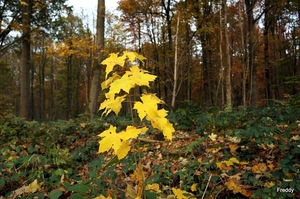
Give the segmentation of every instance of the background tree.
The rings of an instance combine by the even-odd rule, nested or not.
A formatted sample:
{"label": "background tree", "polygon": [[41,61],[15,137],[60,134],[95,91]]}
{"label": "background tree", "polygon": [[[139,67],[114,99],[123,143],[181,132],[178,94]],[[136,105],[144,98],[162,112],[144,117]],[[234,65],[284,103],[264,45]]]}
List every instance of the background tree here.
{"label": "background tree", "polygon": [[100,68],[104,53],[103,54],[104,48],[104,43],[105,23],[105,0],[98,0],[97,17],[96,40],[96,44],[97,60],[94,64],[92,81],[91,84],[90,99],[89,106],[91,117],[92,120],[94,117],[94,115],[97,111],[99,107],[98,98],[100,86],[100,74],[101,68]]}
{"label": "background tree", "polygon": [[31,27],[32,15],[32,6],[33,1],[31,0],[26,0],[25,2],[21,2],[23,8],[22,9],[22,23],[23,27],[22,38],[22,57],[21,78],[21,87],[20,108],[20,117],[22,117],[26,119],[32,119],[30,113],[30,65],[31,58],[30,55],[30,49],[31,51],[30,44]]}
{"label": "background tree", "polygon": [[[33,106],[30,99],[32,95],[30,93],[30,72],[33,78],[33,71],[31,67],[31,62],[30,53],[31,49],[30,42],[30,37],[31,33],[34,29],[43,28],[50,28],[48,21],[52,21],[55,22],[58,13],[60,13],[62,9],[65,5],[65,0],[54,0],[50,3],[43,2],[30,0],[25,1],[21,1],[20,5],[16,4],[14,5],[22,7],[22,16],[21,21],[19,21],[22,25],[21,29],[22,33],[22,57],[21,80],[21,86],[20,109],[20,116],[27,119],[32,119],[32,114],[31,116],[32,111],[30,111]],[[18,9],[11,9],[14,11],[18,11]]]}
{"label": "background tree", "polygon": [[226,61],[227,61],[226,64],[226,108],[230,110],[232,109],[232,98],[231,79],[231,61],[230,48],[228,31],[227,20],[227,2],[228,1],[224,0],[222,2],[224,13],[223,11],[224,25],[224,29],[225,43],[226,49],[225,47]]}

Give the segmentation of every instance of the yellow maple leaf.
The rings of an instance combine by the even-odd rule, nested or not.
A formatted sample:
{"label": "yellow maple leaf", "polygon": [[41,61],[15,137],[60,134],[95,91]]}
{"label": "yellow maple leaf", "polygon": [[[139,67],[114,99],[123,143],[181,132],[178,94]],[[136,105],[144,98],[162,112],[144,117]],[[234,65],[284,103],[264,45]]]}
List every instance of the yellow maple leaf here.
{"label": "yellow maple leaf", "polygon": [[104,138],[100,141],[99,142],[99,148],[98,153],[101,153],[107,151],[112,148],[116,151],[118,151],[121,145],[121,141],[117,133],[116,132],[116,127],[110,125],[109,129],[108,129],[104,131],[100,134],[97,136]]}
{"label": "yellow maple leaf", "polygon": [[242,190],[240,186],[237,185],[239,184],[236,184],[234,179],[229,179],[225,184],[228,190],[234,191],[232,192],[235,193],[235,194],[241,192]]}
{"label": "yellow maple leaf", "polygon": [[238,165],[248,165],[249,163],[250,162],[243,161],[238,163],[240,164]]}
{"label": "yellow maple leaf", "polygon": [[212,141],[216,141],[217,135],[213,133],[212,133],[208,136]]}
{"label": "yellow maple leaf", "polygon": [[224,162],[224,161],[220,162],[217,162],[216,164],[219,169],[225,172],[226,172],[233,169],[233,167],[231,166],[227,166]]}
{"label": "yellow maple leaf", "polygon": [[21,1],[21,5],[25,6],[29,6],[28,5],[25,1]]}
{"label": "yellow maple leaf", "polygon": [[157,114],[163,114],[160,112],[158,112],[157,108],[159,107],[156,105],[163,102],[155,95],[153,94],[142,94],[141,98],[142,102],[136,102],[133,108],[134,109],[136,109],[141,120],[147,115],[151,118],[155,118],[160,116]]}
{"label": "yellow maple leaf", "polygon": [[139,134],[140,134],[147,131],[149,129],[145,127],[137,129],[136,127],[132,126],[128,126],[125,131],[119,132],[121,133],[116,133],[116,127],[110,125],[109,129],[108,129],[104,131],[100,134],[97,136],[102,137],[102,139],[99,143],[99,148],[98,153],[101,153],[109,150],[112,148],[117,156],[119,160],[123,158],[127,155],[131,148],[130,144],[129,143],[129,139],[137,138]]}
{"label": "yellow maple leaf", "polygon": [[267,167],[265,163],[259,163],[255,165],[254,165],[251,170],[252,170],[252,172],[259,174],[265,172],[267,169]]}
{"label": "yellow maple leaf", "polygon": [[177,198],[178,199],[193,199],[196,197],[192,196],[194,195],[186,191],[180,189],[172,188],[172,191]]}
{"label": "yellow maple leaf", "polygon": [[237,164],[240,162],[236,159],[238,158],[231,158],[227,161],[224,161],[224,163],[228,166],[232,166],[235,162]]}
{"label": "yellow maple leaf", "polygon": [[232,154],[234,154],[239,147],[237,144],[229,144],[230,152]]}
{"label": "yellow maple leaf", "polygon": [[220,145],[219,147],[215,148],[214,148],[212,152],[215,153],[219,152],[222,148]]}
{"label": "yellow maple leaf", "polygon": [[[105,101],[101,103],[99,110],[104,109],[105,109],[103,113],[101,114],[103,115],[107,115],[112,111],[114,111],[117,116],[119,112],[122,107],[122,103],[125,99],[126,96],[119,96],[115,98],[110,96],[110,97],[105,100]],[[107,96],[109,96],[108,94]]]}
{"label": "yellow maple leaf", "polygon": [[127,184],[126,191],[125,189],[125,194],[126,198],[127,198],[131,199],[136,198],[137,193],[136,192],[136,191],[131,184]]}
{"label": "yellow maple leaf", "polygon": [[147,114],[145,105],[141,102],[137,101],[138,102],[135,102],[133,109],[136,109],[138,113],[138,115],[141,121],[144,119]]}
{"label": "yellow maple leaf", "polygon": [[146,185],[145,190],[148,190],[153,191],[157,193],[161,193],[161,191],[159,187],[159,184],[155,183],[151,184]]}
{"label": "yellow maple leaf", "polygon": [[9,161],[13,160],[13,156],[9,156],[7,159],[7,161]]}
{"label": "yellow maple leaf", "polygon": [[126,130],[124,131],[122,131],[118,134],[121,139],[123,140],[127,140],[137,138],[139,134],[143,133],[141,132],[145,132],[149,129],[146,127],[144,127],[139,129],[133,126],[127,126]]}
{"label": "yellow maple leaf", "polygon": [[167,138],[165,139],[172,140],[172,135],[174,131],[175,133],[175,130],[172,124],[167,120],[166,124],[163,126],[163,135]]}
{"label": "yellow maple leaf", "polygon": [[123,52],[124,56],[127,56],[130,62],[134,62],[135,60],[136,59],[137,59],[143,62],[143,60],[145,60],[147,59],[143,56],[135,52],[131,52],[125,51]]}
{"label": "yellow maple leaf", "polygon": [[143,196],[144,188],[144,181],[145,179],[142,166],[140,162],[137,165],[137,166],[134,172],[135,179],[137,183],[137,197],[141,197]]}
{"label": "yellow maple leaf", "polygon": [[127,57],[120,56],[119,58],[118,54],[114,53],[111,53],[109,57],[102,61],[101,64],[106,65],[106,71],[105,69],[106,76],[105,74],[105,79],[107,79],[108,74],[113,70],[114,66],[118,65],[123,67],[125,62],[125,58]]}
{"label": "yellow maple leaf", "polygon": [[121,78],[118,74],[114,73],[113,75],[106,80],[101,83],[101,86],[102,90],[103,90],[109,87],[113,81],[114,82],[116,80]]}
{"label": "yellow maple leaf", "polygon": [[268,168],[272,171],[274,168],[275,167],[273,163],[272,163],[268,165]]}
{"label": "yellow maple leaf", "polygon": [[151,93],[149,94],[144,94],[141,96],[141,100],[142,100],[144,104],[146,104],[150,103],[151,107],[151,109],[153,108],[154,110],[157,106],[157,104],[163,104],[163,101],[158,98],[155,94],[151,94]]}
{"label": "yellow maple leaf", "polygon": [[274,186],[276,184],[272,181],[268,182],[266,182],[264,183],[264,187],[270,188]]}
{"label": "yellow maple leaf", "polygon": [[234,143],[238,143],[242,140],[240,138],[228,136],[229,141],[230,141]]}
{"label": "yellow maple leaf", "polygon": [[291,139],[295,141],[296,141],[300,140],[300,136],[298,135],[294,136],[293,135]]}
{"label": "yellow maple leaf", "polygon": [[86,123],[82,122],[81,124],[80,122],[80,126],[83,128],[87,127],[86,126]]}
{"label": "yellow maple leaf", "polygon": [[131,81],[140,86],[145,86],[149,87],[149,82],[153,81],[157,78],[156,77],[155,75],[147,74],[147,71],[141,69],[137,66],[132,66],[130,69],[130,73],[128,70],[125,75],[129,77]]}
{"label": "yellow maple leaf", "polygon": [[242,189],[241,194],[247,197],[247,198],[251,198],[252,194],[252,192],[248,190]]}
{"label": "yellow maple leaf", "polygon": [[118,150],[115,152],[119,160],[123,159],[128,153],[130,151],[131,147],[128,140],[124,140],[126,141],[122,141],[120,146]]}
{"label": "yellow maple leaf", "polygon": [[163,118],[166,117],[168,115],[168,111],[164,109],[161,109],[157,111],[158,118],[159,117]]}
{"label": "yellow maple leaf", "polygon": [[41,185],[39,184],[38,183],[36,178],[31,184],[30,183],[28,187],[26,187],[25,192],[28,193],[34,193],[39,190],[41,189]]}
{"label": "yellow maple leaf", "polygon": [[162,131],[164,135],[168,140],[172,140],[172,134],[175,130],[170,122],[165,118],[167,115],[167,111],[164,109],[157,110],[158,105],[156,104],[163,103],[158,97],[152,94],[143,94],[141,97],[142,102],[135,102],[133,109],[136,109],[141,120],[146,117],[146,119],[150,121],[153,127],[158,129]]}
{"label": "yellow maple leaf", "polygon": [[135,82],[131,81],[128,77],[123,75],[121,78],[116,80],[110,84],[110,86],[109,93],[113,94],[117,94],[120,93],[121,90],[126,91],[124,92],[129,93],[130,89],[134,87],[135,86]]}
{"label": "yellow maple leaf", "polygon": [[198,158],[197,162],[200,164],[202,163],[202,157]]}
{"label": "yellow maple leaf", "polygon": [[197,188],[197,183],[194,183],[190,188],[192,192],[198,191],[197,190],[196,186]]}

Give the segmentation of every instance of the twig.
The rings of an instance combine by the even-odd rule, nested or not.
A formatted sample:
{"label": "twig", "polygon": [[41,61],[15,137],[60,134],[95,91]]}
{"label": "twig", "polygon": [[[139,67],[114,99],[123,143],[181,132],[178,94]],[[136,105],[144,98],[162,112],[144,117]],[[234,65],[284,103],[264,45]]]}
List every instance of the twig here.
{"label": "twig", "polygon": [[140,141],[150,143],[165,143],[165,141],[155,140],[144,138],[136,138]]}
{"label": "twig", "polygon": [[216,199],[217,199],[218,195],[226,188],[222,188],[217,194],[215,198]]}
{"label": "twig", "polygon": [[212,174],[210,174],[207,184],[204,191],[203,195],[201,199],[203,199],[207,190],[208,186],[212,176]]}

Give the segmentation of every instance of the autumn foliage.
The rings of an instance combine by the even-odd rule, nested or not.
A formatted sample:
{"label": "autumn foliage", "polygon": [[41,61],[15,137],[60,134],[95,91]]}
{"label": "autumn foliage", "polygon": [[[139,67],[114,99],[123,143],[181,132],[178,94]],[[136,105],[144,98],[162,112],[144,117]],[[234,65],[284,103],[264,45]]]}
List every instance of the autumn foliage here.
{"label": "autumn foliage", "polygon": [[[135,62],[143,62],[146,58],[134,52],[128,52],[126,51],[121,55],[113,53],[101,63],[106,66],[106,74],[105,76],[107,80],[102,83],[102,89],[109,88],[109,91],[105,94],[106,100],[101,104],[99,109],[105,109],[102,114],[108,115],[112,111],[118,114],[122,106],[122,103],[130,93],[131,89],[137,86],[145,86],[149,87],[149,83],[155,80],[156,76],[150,74],[146,71],[140,68]],[[133,109],[137,110],[138,116],[142,122],[144,118],[149,121],[150,121],[153,127],[163,132],[163,134],[167,140],[172,140],[172,133],[175,131],[171,123],[166,118],[168,112],[164,109],[158,109],[158,103],[165,103],[153,94],[147,94],[140,96],[141,101],[134,102]],[[124,158],[130,150],[130,146],[129,139],[136,139],[140,134],[145,133],[148,129],[145,127],[139,129],[129,125],[124,132],[116,133],[116,127],[110,125],[110,128],[98,135],[103,139],[100,142],[99,153],[107,151],[112,148],[119,159]],[[109,78],[108,76],[113,70],[114,66],[120,65],[118,66],[124,67],[127,61],[129,61],[131,65],[129,70],[125,72],[122,76],[117,75],[115,71]],[[118,96],[122,89],[125,93],[124,95]]]}

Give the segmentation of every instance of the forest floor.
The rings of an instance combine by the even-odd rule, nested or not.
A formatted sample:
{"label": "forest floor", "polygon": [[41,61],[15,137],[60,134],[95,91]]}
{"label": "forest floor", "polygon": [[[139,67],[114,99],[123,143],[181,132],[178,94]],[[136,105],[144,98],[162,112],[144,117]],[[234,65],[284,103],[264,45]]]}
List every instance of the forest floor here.
{"label": "forest floor", "polygon": [[[277,108],[256,110],[215,113],[210,112],[192,113],[182,109],[169,117],[176,129],[172,141],[165,141],[159,132],[151,130],[131,143],[132,147],[130,152],[123,160],[118,160],[112,151],[100,154],[98,152],[100,138],[98,134],[107,129],[108,125],[113,124],[120,130],[131,124],[130,118],[122,117],[113,117],[88,121],[84,117],[68,121],[62,120],[54,122],[28,122],[10,115],[1,119],[0,128],[0,198],[48,198],[52,199],[81,198],[200,198],[300,198],[300,119],[298,113],[293,112],[289,109],[281,109]],[[139,123],[138,125],[148,125]]]}

